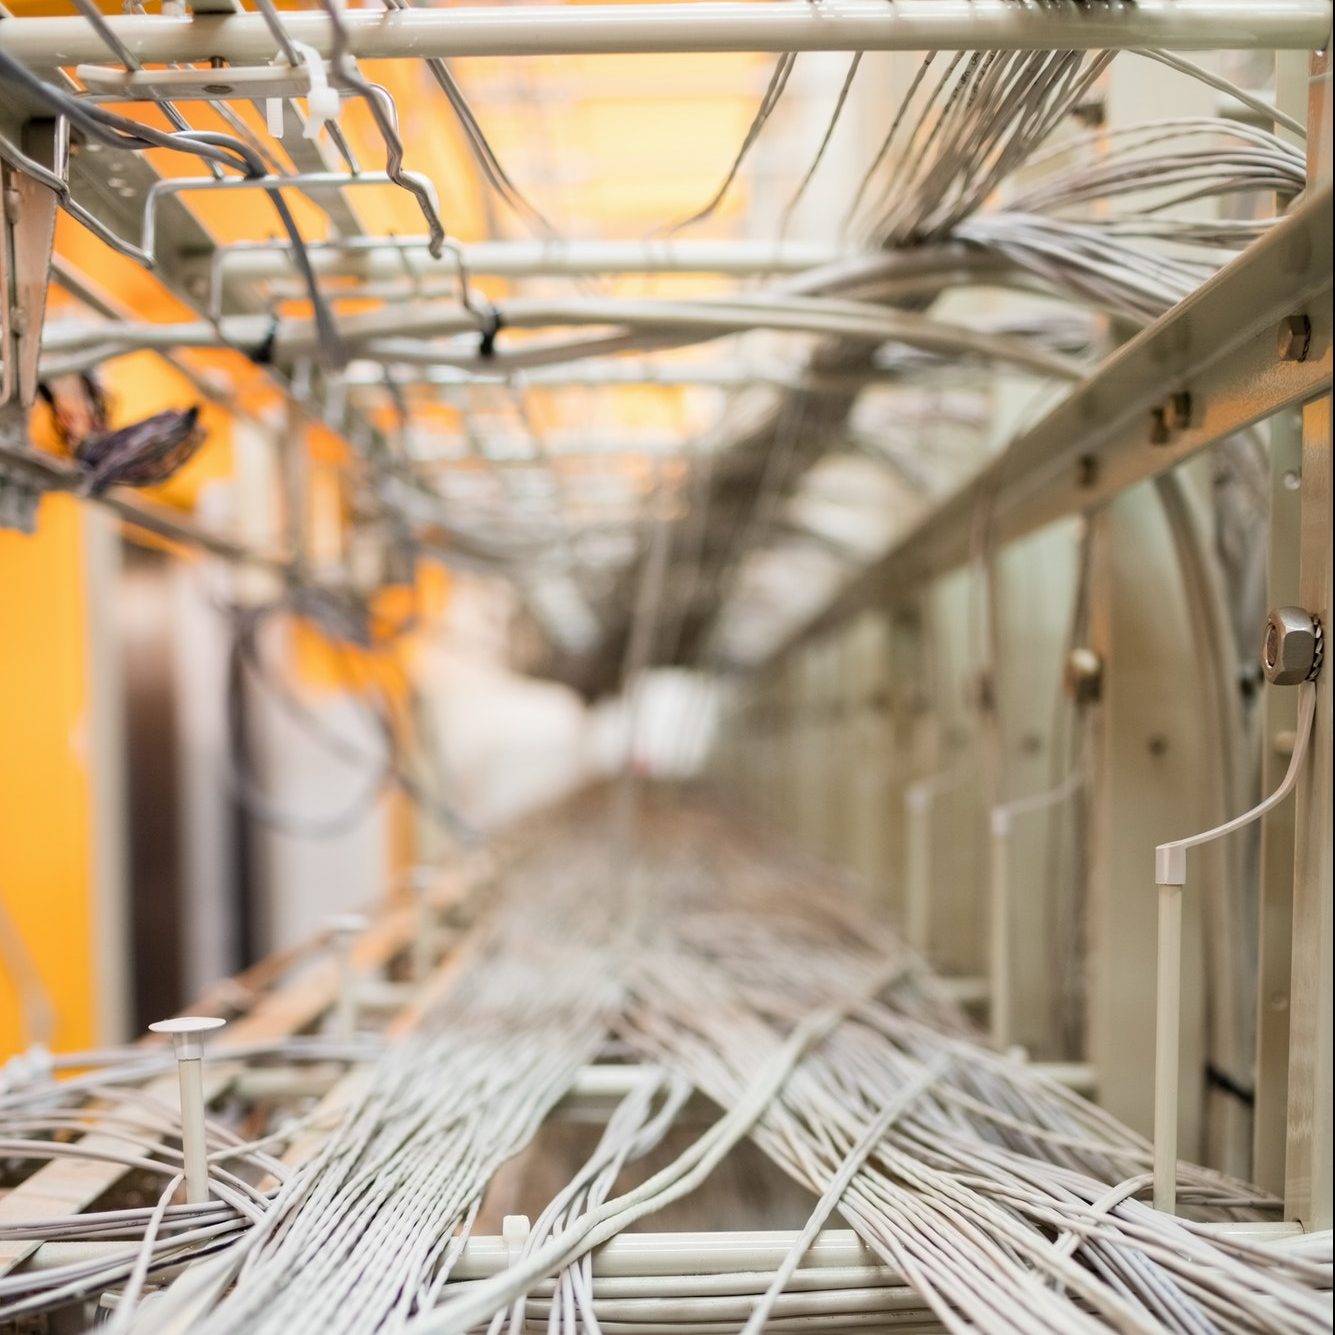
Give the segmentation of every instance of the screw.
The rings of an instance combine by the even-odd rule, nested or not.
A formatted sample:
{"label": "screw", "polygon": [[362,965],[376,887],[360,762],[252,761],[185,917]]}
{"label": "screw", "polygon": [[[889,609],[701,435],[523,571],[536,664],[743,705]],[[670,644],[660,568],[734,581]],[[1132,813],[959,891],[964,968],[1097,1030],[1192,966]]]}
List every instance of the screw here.
{"label": "screw", "polygon": [[1287,362],[1305,362],[1310,352],[1312,329],[1309,317],[1303,314],[1286,316],[1278,327],[1277,346],[1279,358]]}
{"label": "screw", "polygon": [[168,1034],[172,1036],[178,1067],[183,1161],[187,1204],[202,1204],[209,1199],[208,1171],[202,1074],[203,1034],[222,1027],[225,1023],[223,1019],[211,1017],[183,1016],[153,1023],[149,1027],[152,1032]]}
{"label": "screw", "polygon": [[1088,490],[1093,488],[1097,482],[1099,472],[1098,459],[1092,455],[1083,455],[1077,460],[1076,479],[1076,486],[1082,490]]}
{"label": "screw", "polygon": [[232,85],[225,83],[211,83],[203,86],[203,91],[207,93],[219,95],[225,95],[231,93],[232,89]]}
{"label": "screw", "polygon": [[1150,754],[1157,757],[1164,755],[1168,749],[1168,740],[1163,734],[1156,734],[1151,736],[1148,742],[1148,749]]}
{"label": "screw", "polygon": [[333,1031],[339,1039],[350,1042],[355,1038],[357,1018],[356,976],[352,954],[353,943],[366,926],[366,919],[359,914],[336,915],[328,921],[327,928],[335,949],[338,969],[338,986],[333,1015]]}

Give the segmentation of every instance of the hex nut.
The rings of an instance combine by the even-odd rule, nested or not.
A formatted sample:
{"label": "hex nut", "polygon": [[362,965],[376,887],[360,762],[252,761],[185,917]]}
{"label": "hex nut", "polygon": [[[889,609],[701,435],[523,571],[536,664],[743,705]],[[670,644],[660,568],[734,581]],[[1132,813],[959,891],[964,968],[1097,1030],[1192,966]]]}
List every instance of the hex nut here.
{"label": "hex nut", "polygon": [[1289,362],[1305,362],[1310,350],[1312,329],[1309,317],[1302,314],[1286,316],[1279,325],[1277,337],[1277,351],[1281,360]]}
{"label": "hex nut", "polygon": [[1309,679],[1320,669],[1322,638],[1320,624],[1304,608],[1288,606],[1272,610],[1267,619],[1261,648],[1261,667],[1268,682],[1277,685],[1298,684]]}

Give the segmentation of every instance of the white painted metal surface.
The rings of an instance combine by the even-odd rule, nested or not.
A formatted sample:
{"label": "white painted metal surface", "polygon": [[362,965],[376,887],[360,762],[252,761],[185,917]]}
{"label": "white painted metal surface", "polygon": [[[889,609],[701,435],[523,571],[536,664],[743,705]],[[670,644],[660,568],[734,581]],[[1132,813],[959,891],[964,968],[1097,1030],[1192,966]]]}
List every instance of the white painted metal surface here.
{"label": "white painted metal surface", "polygon": [[[789,51],[1160,48],[1182,50],[1245,48],[1318,48],[1330,34],[1330,10],[1321,0],[1140,0],[1079,8],[1015,5],[1003,0],[898,0],[891,6],[872,0],[830,0],[817,9],[765,0],[746,5],[724,1],[710,4],[422,9],[346,12],[351,54],[364,59],[621,53],[632,52]],[[214,57],[239,65],[268,63],[274,55],[274,37],[261,15],[186,18],[113,16],[107,24],[125,50],[143,63],[190,62]],[[50,18],[3,25],[0,48],[31,64],[47,67],[102,60],[107,52],[99,36],[81,19]],[[323,14],[296,11],[282,16],[288,35],[328,57],[332,48],[331,28]]]}

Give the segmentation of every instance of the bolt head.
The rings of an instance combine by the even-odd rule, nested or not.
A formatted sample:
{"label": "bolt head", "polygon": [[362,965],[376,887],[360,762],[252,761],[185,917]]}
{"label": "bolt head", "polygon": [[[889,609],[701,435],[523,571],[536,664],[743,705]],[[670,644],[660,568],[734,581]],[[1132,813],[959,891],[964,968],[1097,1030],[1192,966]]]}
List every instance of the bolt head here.
{"label": "bolt head", "polygon": [[366,928],[368,920],[364,915],[350,913],[332,916],[326,921],[326,928],[330,935],[337,937],[351,937],[361,932]]}
{"label": "bolt head", "polygon": [[1069,696],[1078,704],[1096,703],[1101,697],[1103,679],[1103,661],[1101,656],[1091,648],[1079,646],[1069,651],[1064,668],[1064,683]]}
{"label": "bolt head", "polygon": [[1320,663],[1320,628],[1309,612],[1299,607],[1281,607],[1270,612],[1264,629],[1261,652],[1261,664],[1264,675],[1271,684],[1280,685],[1298,684],[1308,679]]}
{"label": "bolt head", "polygon": [[1281,361],[1302,362],[1306,360],[1310,347],[1312,330],[1310,319],[1304,314],[1286,316],[1279,326],[1277,336],[1277,350]]}

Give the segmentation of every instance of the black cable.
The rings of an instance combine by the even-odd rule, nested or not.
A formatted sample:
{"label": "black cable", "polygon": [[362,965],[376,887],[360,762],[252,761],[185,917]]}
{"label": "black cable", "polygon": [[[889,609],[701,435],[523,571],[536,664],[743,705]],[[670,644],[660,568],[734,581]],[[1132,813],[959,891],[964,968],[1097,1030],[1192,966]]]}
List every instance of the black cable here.
{"label": "black cable", "polygon": [[[406,747],[387,696],[380,691],[378,703],[366,702],[366,707],[385,742],[383,756],[372,756],[366,748],[331,731],[267,666],[257,643],[262,626],[274,615],[307,616],[319,622],[336,651],[343,656],[352,645],[362,643],[364,621],[339,600],[320,594],[312,601],[310,590],[298,590],[280,600],[253,608],[230,608],[234,623],[228,661],[227,692],[229,778],[236,798],[258,821],[296,837],[327,838],[342,834],[362,820],[391,786],[399,787],[424,814],[462,843],[473,845],[480,841],[477,832],[438,794],[407,772],[401,756]],[[284,712],[330,754],[351,765],[376,764],[369,783],[349,805],[330,815],[313,817],[280,809],[263,791],[248,761],[242,695],[248,676],[257,682]],[[400,669],[419,731],[426,731],[426,712],[416,687]],[[438,757],[439,748],[427,748],[424,753]],[[444,775],[436,774],[437,784],[444,784]]]}

